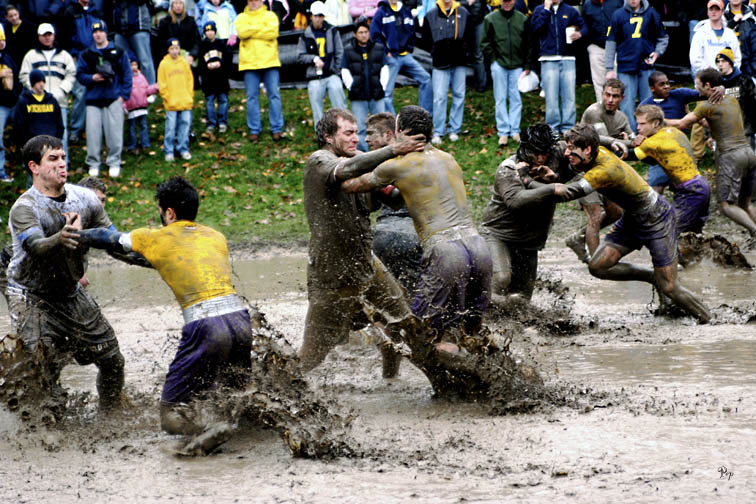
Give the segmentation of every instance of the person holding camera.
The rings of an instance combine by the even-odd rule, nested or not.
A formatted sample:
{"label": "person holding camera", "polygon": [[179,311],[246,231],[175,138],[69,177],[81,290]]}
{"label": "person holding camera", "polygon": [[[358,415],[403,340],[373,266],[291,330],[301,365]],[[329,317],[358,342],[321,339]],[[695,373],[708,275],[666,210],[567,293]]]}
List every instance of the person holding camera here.
{"label": "person holding camera", "polygon": [[123,147],[123,102],[129,99],[132,86],[132,74],[130,64],[125,53],[107,39],[107,28],[104,22],[98,21],[92,24],[93,46],[81,53],[77,67],[77,80],[85,86],[87,153],[86,162],[90,176],[98,176],[101,162],[102,137],[104,128],[107,151],[106,163],[111,177],[120,177],[121,156]]}

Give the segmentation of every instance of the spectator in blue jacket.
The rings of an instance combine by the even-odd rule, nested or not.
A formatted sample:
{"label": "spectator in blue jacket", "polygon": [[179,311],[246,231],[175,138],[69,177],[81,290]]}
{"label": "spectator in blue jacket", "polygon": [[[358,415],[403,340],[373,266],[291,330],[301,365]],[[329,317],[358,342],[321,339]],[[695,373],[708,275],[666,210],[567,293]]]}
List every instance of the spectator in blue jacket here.
{"label": "spectator in blue jacket", "polygon": [[541,64],[541,85],[545,95],[546,104],[545,121],[554,130],[563,134],[570,130],[576,123],[576,113],[575,90],[576,86],[575,47],[574,42],[587,34],[588,30],[582,18],[575,9],[559,0],[545,0],[543,5],[536,7],[531,18],[531,27],[539,40],[539,60]]}
{"label": "spectator in blue jacket", "polygon": [[603,94],[603,86],[606,80],[605,59],[605,46],[608,29],[610,25],[613,13],[623,5],[623,0],[585,0],[581,13],[588,29],[586,41],[592,80],[596,97],[596,102],[600,102]]}
{"label": "spectator in blue jacket", "polygon": [[130,64],[125,53],[108,40],[106,25],[102,22],[94,22],[91,28],[94,40],[94,44],[80,55],[77,65],[77,80],[85,86],[87,151],[86,162],[90,176],[98,176],[101,161],[102,137],[104,129],[108,154],[106,161],[111,178],[120,176],[121,157],[123,146],[123,132],[124,112],[122,103],[130,98],[132,83],[132,73]]}
{"label": "spectator in blue jacket", "polygon": [[63,12],[64,0],[28,0],[25,2],[20,3],[22,17],[34,25],[38,25],[44,23],[50,23],[55,27],[58,23],[60,16]]}
{"label": "spectator in blue jacket", "polygon": [[141,70],[150,85],[156,84],[156,72],[152,57],[152,51],[150,39],[150,32],[152,25],[152,18],[149,8],[151,0],[119,0],[113,2],[112,13],[111,31],[114,35],[114,44],[125,53],[132,52],[137,56]]}
{"label": "spectator in blue jacket", "polygon": [[[370,34],[371,39],[382,44],[386,52],[389,75],[385,90],[386,111],[395,113],[393,102],[393,92],[398,74],[402,71],[418,82],[418,105],[431,113],[433,99],[430,75],[412,56],[415,39],[415,21],[409,8],[401,4],[396,0],[381,0],[371,23]],[[428,0],[424,3],[432,3]]]}
{"label": "spectator in blue jacket", "polygon": [[[94,41],[92,35],[91,27],[93,23],[103,21],[102,13],[91,5],[90,0],[78,0],[65,7],[65,16],[68,22],[60,24],[60,35],[59,39],[64,49],[68,50],[76,63],[81,53],[93,45]],[[73,100],[70,115],[70,125],[68,132],[70,143],[77,143],[84,131],[86,110],[84,98],[86,89],[77,79],[72,90]]]}
{"label": "spectator in blue jacket", "polygon": [[[663,27],[660,14],[648,4],[648,0],[625,0],[624,6],[613,14],[606,44],[605,65],[607,73],[605,78],[619,78],[625,85],[625,95],[619,109],[629,118],[631,127],[635,132],[636,126],[634,112],[636,105],[636,98],[640,96],[640,101],[646,100],[651,94],[648,85],[648,80],[657,60],[667,48],[669,39]],[[616,54],[617,72],[613,71],[615,55]]]}

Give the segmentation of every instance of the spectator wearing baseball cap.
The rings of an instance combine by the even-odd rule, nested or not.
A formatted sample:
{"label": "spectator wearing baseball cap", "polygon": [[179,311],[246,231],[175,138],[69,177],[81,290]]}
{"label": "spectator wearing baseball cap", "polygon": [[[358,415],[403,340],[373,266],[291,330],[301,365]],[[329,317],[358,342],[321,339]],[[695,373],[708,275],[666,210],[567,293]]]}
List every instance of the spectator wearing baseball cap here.
{"label": "spectator wearing baseball cap", "polygon": [[132,74],[131,67],[125,52],[115,46],[107,37],[107,25],[101,21],[95,21],[91,26],[94,44],[80,54],[77,64],[77,79],[85,87],[87,154],[85,162],[89,169],[89,176],[99,176],[102,146],[102,137],[104,132],[107,149],[106,163],[111,177],[120,177],[121,158],[123,147],[123,131],[124,115],[123,102],[129,100],[132,88]]}
{"label": "spectator wearing baseball cap", "polygon": [[31,91],[31,86],[29,78],[32,69],[40,69],[46,77],[46,84],[45,89],[55,97],[59,105],[64,127],[63,143],[64,150],[68,151],[68,101],[76,80],[76,64],[70,53],[58,47],[56,43],[56,32],[54,26],[48,23],[42,23],[37,27],[38,41],[37,47],[27,52],[22,62],[19,72],[19,79],[23,87]]}
{"label": "spectator wearing baseball cap", "polygon": [[201,80],[201,87],[206,99],[206,106],[207,122],[206,133],[211,133],[217,128],[218,132],[223,133],[227,132],[228,114],[228,108],[229,78],[231,74],[232,60],[232,55],[226,42],[217,36],[216,23],[212,21],[208,21],[202,26],[205,37],[200,43],[200,53],[198,70]]}
{"label": "spectator wearing baseball cap", "polygon": [[689,53],[690,61],[694,75],[706,68],[715,68],[716,54],[727,47],[732,48],[735,66],[740,68],[741,60],[740,44],[734,31],[726,27],[723,20],[724,4],[723,0],[709,0],[707,4],[707,11],[708,19],[700,21],[695,27]]}
{"label": "spectator wearing baseball cap", "polygon": [[319,0],[312,3],[310,7],[311,15],[311,22],[300,37],[297,47],[297,59],[299,63],[308,65],[306,72],[306,77],[308,81],[308,94],[312,112],[313,125],[317,130],[317,125],[323,114],[326,92],[330,99],[332,108],[346,108],[346,100],[340,75],[344,53],[341,37],[337,29],[325,21],[325,4]]}

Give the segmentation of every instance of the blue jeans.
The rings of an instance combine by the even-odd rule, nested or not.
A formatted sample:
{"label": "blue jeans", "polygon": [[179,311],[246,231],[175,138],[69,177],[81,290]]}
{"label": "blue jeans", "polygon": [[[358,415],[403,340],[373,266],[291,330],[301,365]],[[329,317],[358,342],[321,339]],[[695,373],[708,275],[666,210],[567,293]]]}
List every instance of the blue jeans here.
{"label": "blue jeans", "polygon": [[317,130],[317,124],[323,115],[324,109],[324,100],[327,92],[330,99],[332,108],[336,108],[347,109],[341,78],[336,75],[331,75],[327,77],[308,81],[308,92],[312,113],[314,126]]}
{"label": "blue jeans", "polygon": [[189,151],[189,133],[192,117],[192,110],[183,110],[181,111],[166,111],[166,116],[164,140],[164,154],[173,156],[175,148],[181,154]]}
{"label": "blue jeans", "polygon": [[452,89],[452,102],[449,117],[449,133],[459,133],[462,125],[466,84],[466,67],[458,66],[445,70],[433,68],[432,75],[433,99],[433,135],[444,136],[446,128],[446,117],[449,85]]}
{"label": "blue jeans", "polygon": [[139,142],[142,148],[150,148],[148,123],[147,122],[147,114],[134,118],[129,118],[128,121],[127,150],[133,150],[137,148],[137,123],[139,126],[140,131],[139,134]]}
{"label": "blue jeans", "polygon": [[279,87],[279,72],[277,67],[259,70],[248,70],[244,71],[244,78],[247,102],[246,104],[247,120],[247,125],[251,134],[255,134],[259,135],[262,129],[259,106],[259,86],[261,81],[263,82],[267,93],[269,105],[269,117],[271,133],[280,133],[283,131],[284,123]]}
{"label": "blue jeans", "polygon": [[0,178],[5,178],[7,175],[5,169],[6,158],[4,145],[3,140],[3,134],[7,122],[10,117],[13,110],[11,107],[0,106]]}
{"label": "blue jeans", "polygon": [[73,101],[71,109],[71,122],[69,130],[70,135],[74,137],[80,138],[85,130],[86,108],[85,97],[86,87],[76,80],[72,89]]}
{"label": "blue jeans", "polygon": [[486,73],[484,59],[480,46],[483,34],[483,27],[482,22],[475,27],[476,32],[475,39],[475,45],[471,54],[472,60],[472,66],[475,79],[475,89],[480,92],[484,91],[486,87]]}
{"label": "blue jeans", "polygon": [[368,114],[377,114],[385,111],[385,102],[382,98],[377,100],[353,100],[351,103],[351,109],[357,120],[358,132],[359,140],[358,149],[365,152],[369,150],[368,146],[365,140],[366,136],[366,121]]}
{"label": "blue jeans", "polygon": [[651,96],[651,92],[648,83],[648,78],[653,70],[650,69],[646,70],[642,70],[637,74],[630,74],[618,72],[618,78],[625,86],[624,97],[620,105],[620,110],[627,116],[632,130],[636,131],[635,110],[636,99],[638,95],[641,102]]}
{"label": "blue jeans", "polygon": [[147,31],[141,31],[129,35],[128,38],[118,33],[115,33],[114,44],[120,49],[126,52],[130,49],[136,56],[139,62],[141,71],[150,85],[156,83],[156,75],[152,55],[150,40],[150,33]]}
{"label": "blue jeans", "polygon": [[[221,93],[216,95],[206,95],[206,111],[209,126],[217,127],[223,124],[227,125],[228,121],[228,93]],[[215,103],[217,99],[217,111],[216,113]]]}
{"label": "blue jeans", "polygon": [[[521,96],[518,89],[518,78],[522,72],[522,68],[508,69],[502,67],[495,61],[490,64],[493,86],[493,90],[495,102],[495,114],[498,136],[509,136],[520,133],[520,128],[522,105]],[[507,98],[509,101],[509,109],[507,112]]]}
{"label": "blue jeans", "polygon": [[433,97],[431,85],[431,78],[427,71],[415,60],[411,54],[399,56],[386,57],[389,70],[389,76],[385,91],[385,107],[387,112],[395,113],[393,102],[393,92],[398,74],[403,68],[406,74],[418,82],[419,86],[418,93],[418,105],[431,113]]}
{"label": "blue jeans", "polygon": [[558,133],[564,133],[571,129],[576,123],[576,103],[575,99],[576,77],[575,60],[563,60],[559,61],[541,61],[542,80],[541,84],[545,95],[545,122]]}

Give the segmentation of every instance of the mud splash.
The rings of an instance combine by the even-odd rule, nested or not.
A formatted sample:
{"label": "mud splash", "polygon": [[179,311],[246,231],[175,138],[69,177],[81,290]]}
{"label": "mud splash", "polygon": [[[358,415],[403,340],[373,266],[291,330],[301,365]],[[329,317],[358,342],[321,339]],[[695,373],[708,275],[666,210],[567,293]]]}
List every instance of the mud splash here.
{"label": "mud splash", "polygon": [[681,258],[681,263],[688,265],[696,264],[705,258],[714,262],[715,264],[726,267],[748,270],[752,270],[753,266],[749,262],[743,254],[737,244],[731,242],[721,235],[717,234],[698,234],[691,232],[685,232],[680,235],[678,241],[678,246]]}

